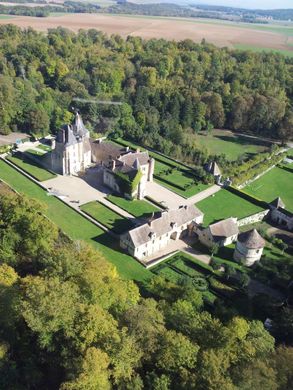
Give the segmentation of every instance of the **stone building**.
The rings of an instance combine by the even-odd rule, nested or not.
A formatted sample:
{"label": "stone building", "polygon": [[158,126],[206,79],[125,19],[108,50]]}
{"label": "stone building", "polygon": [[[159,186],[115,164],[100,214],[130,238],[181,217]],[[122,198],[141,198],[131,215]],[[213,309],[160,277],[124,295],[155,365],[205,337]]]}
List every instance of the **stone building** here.
{"label": "stone building", "polygon": [[289,230],[293,230],[293,213],[285,209],[285,205],[281,198],[279,197],[270,203],[270,206],[271,211],[270,215],[271,219],[279,225],[283,226]]}
{"label": "stone building", "polygon": [[[142,152],[138,149],[135,151],[130,150],[129,147],[122,147],[112,142],[104,140],[99,140],[91,143],[93,161],[97,162],[103,170],[103,184],[110,188],[117,193],[129,198],[136,198],[141,199],[145,196],[146,182],[153,182],[153,177],[155,164],[155,160],[149,156],[147,151]],[[133,188],[129,191],[125,191],[123,184],[125,180],[131,183],[135,183]]]}
{"label": "stone building", "polygon": [[265,244],[265,240],[259,234],[256,229],[252,229],[252,230],[242,233],[238,235],[237,241],[233,256],[236,261],[242,263],[247,266],[251,266],[257,261],[259,261],[262,255]]}
{"label": "stone building", "polygon": [[221,171],[218,165],[215,161],[211,161],[205,166],[205,170],[209,173],[214,176],[216,183],[220,183],[222,175]]}
{"label": "stone building", "polygon": [[204,229],[197,229],[197,233],[200,241],[207,247],[211,247],[216,244],[220,247],[228,245],[235,241],[236,241],[239,231],[237,222],[237,218],[231,218],[226,219],[210,225]]}
{"label": "stone building", "polygon": [[53,171],[62,175],[74,175],[86,169],[91,163],[91,147],[89,137],[89,132],[84,125],[81,117],[77,112],[73,125],[64,125],[58,132],[55,140],[52,145],[52,151],[49,156],[50,160],[50,167]]}
{"label": "stone building", "polygon": [[178,209],[174,210],[164,211],[160,213],[159,217],[150,219],[149,222],[144,224],[129,231],[121,236],[120,243],[121,248],[125,249],[129,254],[142,261],[147,258],[153,256],[154,254],[167,247],[172,240],[177,240],[193,232],[194,226],[203,223],[203,213],[194,206],[190,205],[188,206],[182,206]]}

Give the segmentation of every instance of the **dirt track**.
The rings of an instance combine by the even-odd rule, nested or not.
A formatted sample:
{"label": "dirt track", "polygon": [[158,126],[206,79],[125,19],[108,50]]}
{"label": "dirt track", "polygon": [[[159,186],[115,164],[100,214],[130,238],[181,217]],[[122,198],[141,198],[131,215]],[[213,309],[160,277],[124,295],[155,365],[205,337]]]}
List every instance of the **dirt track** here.
{"label": "dirt track", "polygon": [[125,37],[129,35],[138,36],[145,38],[163,38],[171,40],[181,40],[187,38],[199,42],[204,38],[209,42],[213,43],[218,46],[226,46],[231,47],[235,44],[239,44],[252,45],[267,48],[288,50],[286,43],[286,37],[279,33],[263,31],[255,29],[217,24],[200,23],[190,19],[184,20],[157,18],[148,18],[124,16],[117,16],[93,14],[69,14],[71,15],[53,16],[45,18],[27,17],[19,16],[12,19],[1,19],[0,24],[12,23],[25,28],[31,26],[37,30],[41,31],[45,31],[49,28],[54,28],[58,26],[62,26],[71,30],[76,31],[83,29],[95,28],[109,34],[116,33]]}

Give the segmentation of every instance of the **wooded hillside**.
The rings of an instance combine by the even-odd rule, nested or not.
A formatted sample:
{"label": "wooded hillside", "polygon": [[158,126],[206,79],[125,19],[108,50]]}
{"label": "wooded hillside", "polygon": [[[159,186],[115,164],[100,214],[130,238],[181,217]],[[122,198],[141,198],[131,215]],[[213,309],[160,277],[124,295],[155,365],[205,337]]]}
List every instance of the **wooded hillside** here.
{"label": "wooded hillside", "polygon": [[[170,42],[162,39],[145,41],[137,37],[128,37],[127,41],[116,35],[109,37],[95,30],[83,31],[75,34],[62,28],[50,30],[47,35],[30,29],[23,31],[12,25],[0,26],[0,133],[19,130],[39,135],[56,130],[71,119],[72,106],[79,108],[85,117],[95,128],[101,116],[107,119],[108,126],[113,133],[129,137],[167,153],[177,156],[181,154],[202,153],[202,148],[192,142],[192,134],[201,131],[208,132],[213,128],[226,128],[241,132],[287,140],[293,136],[292,83],[293,60],[274,53],[256,53],[222,49],[206,43],[197,44],[189,40],[178,42]],[[95,103],[95,99],[105,100],[109,99],[123,102],[122,106],[103,106]],[[90,99],[91,103],[76,102],[74,98]]]}

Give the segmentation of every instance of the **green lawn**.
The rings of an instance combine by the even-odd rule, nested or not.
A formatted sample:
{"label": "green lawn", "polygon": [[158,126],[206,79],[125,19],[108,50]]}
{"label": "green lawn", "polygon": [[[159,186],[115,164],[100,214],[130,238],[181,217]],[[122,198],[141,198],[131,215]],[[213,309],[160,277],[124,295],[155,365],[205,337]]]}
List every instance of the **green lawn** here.
{"label": "green lawn", "polygon": [[98,202],[94,201],[88,203],[81,206],[80,209],[105,226],[110,229],[115,233],[120,234],[124,232],[133,228],[134,226],[129,219],[127,219],[113,211],[106,206]]}
{"label": "green lawn", "polygon": [[[32,176],[37,180],[41,182],[42,181],[48,180],[53,178],[57,176],[48,171],[40,166],[35,162],[29,159],[30,158],[25,158],[25,156],[20,154],[15,155],[7,157],[7,159],[19,167]],[[24,157],[24,160],[21,158]]]}
{"label": "green lawn", "polygon": [[248,137],[243,136],[239,136],[229,131],[223,130],[215,130],[210,134],[198,134],[193,136],[198,145],[206,148],[210,154],[225,154],[229,160],[233,161],[242,156],[248,156],[268,150],[268,144]]}
{"label": "green lawn", "polygon": [[60,200],[52,196],[48,196],[44,190],[0,159],[0,179],[4,180],[8,184],[17,191],[26,195],[29,197],[38,199],[45,205],[44,210],[44,214],[60,227],[65,233],[73,239],[82,240],[90,244],[104,255],[106,259],[115,265],[120,275],[125,278],[140,281],[146,280],[152,276],[151,272],[147,270],[130,256],[123,253],[119,250],[118,242],[109,235],[65,204]]}
{"label": "green lawn", "polygon": [[37,147],[37,148],[48,152],[52,150],[53,149],[49,146],[44,144],[39,144]]}
{"label": "green lawn", "polygon": [[245,192],[263,200],[269,202],[280,196],[284,203],[287,209],[293,212],[293,173],[283,168],[275,167],[267,173],[243,189]]}
{"label": "green lawn", "polygon": [[113,195],[110,195],[106,198],[111,202],[127,212],[137,218],[144,217],[154,212],[160,211],[159,209],[148,202],[143,200],[129,200],[122,197]]}
{"label": "green lawn", "polygon": [[222,188],[220,191],[209,197],[197,203],[196,205],[204,214],[204,225],[207,226],[210,224],[219,220],[231,217],[236,217],[240,219],[258,212],[262,211],[263,209],[236,195]]}

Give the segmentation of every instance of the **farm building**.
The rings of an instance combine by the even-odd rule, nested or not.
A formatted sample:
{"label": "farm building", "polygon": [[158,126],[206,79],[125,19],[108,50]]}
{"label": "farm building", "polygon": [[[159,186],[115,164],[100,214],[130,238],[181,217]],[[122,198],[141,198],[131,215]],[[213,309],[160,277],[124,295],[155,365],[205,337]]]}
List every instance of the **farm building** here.
{"label": "farm building", "polygon": [[74,125],[65,125],[58,131],[56,139],[52,146],[54,150],[47,156],[50,160],[50,168],[57,173],[64,175],[69,175],[76,174],[81,171],[84,171],[91,163],[91,148],[89,138],[89,132],[84,125],[81,117],[77,112],[75,119]]}
{"label": "farm building", "polygon": [[244,265],[249,266],[253,265],[257,261],[259,261],[262,255],[264,246],[265,246],[265,241],[257,231],[256,229],[252,229],[252,230],[245,232],[239,234],[238,236],[236,245],[234,253],[234,259],[239,262],[243,263]]}
{"label": "farm building", "polygon": [[285,209],[285,205],[281,198],[279,197],[270,203],[270,205],[271,211],[270,216],[273,221],[280,225],[286,226],[288,230],[293,230],[293,213]]}
{"label": "farm building", "polygon": [[198,229],[197,232],[200,241],[207,247],[211,247],[215,244],[220,246],[220,247],[228,245],[235,241],[236,241],[239,231],[237,223],[237,218],[231,218],[225,219],[210,225],[204,229]]}
{"label": "farm building", "polygon": [[151,218],[149,222],[129,231],[120,237],[120,246],[127,251],[133,256],[140,260],[143,260],[155,254],[155,253],[168,246],[171,240],[177,240],[193,232],[194,226],[203,223],[203,213],[198,209],[192,205],[187,206],[181,206],[179,209],[166,211],[161,212],[158,218]]}

